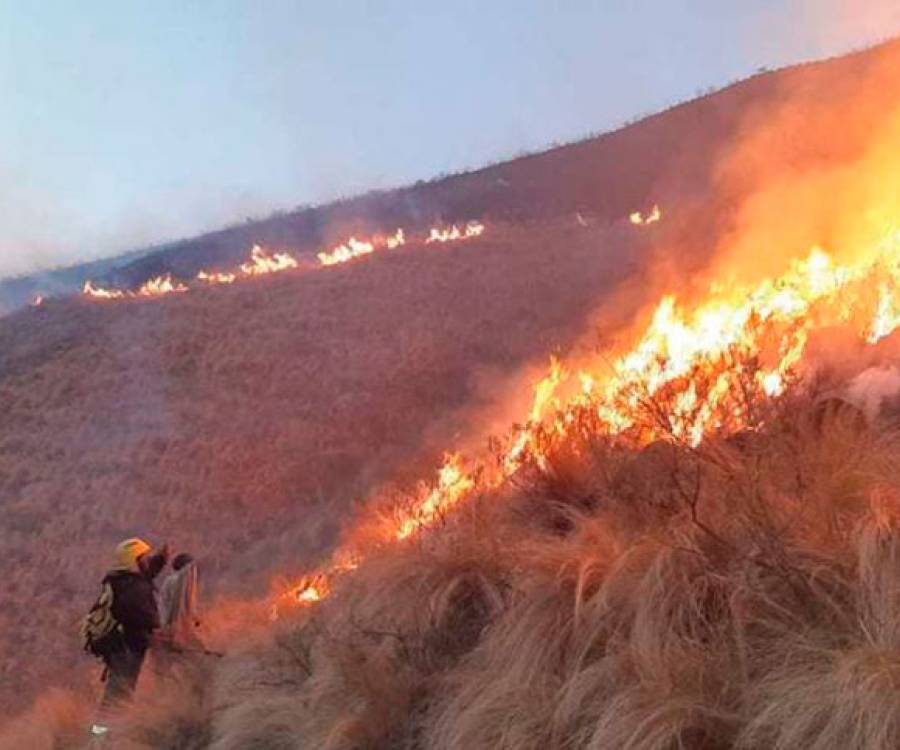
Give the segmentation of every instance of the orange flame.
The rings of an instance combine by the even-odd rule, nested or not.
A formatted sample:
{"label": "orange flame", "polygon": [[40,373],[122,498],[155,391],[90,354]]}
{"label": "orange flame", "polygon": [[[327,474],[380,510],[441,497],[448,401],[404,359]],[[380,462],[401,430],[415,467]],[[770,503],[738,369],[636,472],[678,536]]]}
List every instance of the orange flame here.
{"label": "orange flame", "polygon": [[141,297],[157,297],[172,293],[183,293],[188,291],[188,287],[185,285],[172,279],[171,274],[167,274],[152,279],[143,284],[137,291],[137,295]]}
{"label": "orange flame", "polygon": [[900,309],[897,305],[893,291],[888,284],[883,282],[879,287],[879,295],[875,318],[872,323],[871,329],[867,338],[868,343],[874,344],[894,331],[900,324]]}
{"label": "orange flame", "polygon": [[212,272],[208,272],[201,270],[197,275],[196,279],[211,285],[218,285],[222,284],[227,285],[233,284],[237,279],[237,275],[234,273]]}
{"label": "orange flame", "polygon": [[405,244],[405,234],[403,228],[398,228],[394,235],[387,237],[386,244],[389,249],[395,249]]}
{"label": "orange flame", "polygon": [[478,222],[469,222],[461,229],[457,224],[446,228],[439,228],[435,227],[431,228],[429,236],[425,241],[427,245],[436,242],[443,243],[460,240],[468,239],[480,236],[485,230],[484,225]]}
{"label": "orange flame", "polygon": [[[300,263],[288,253],[269,254],[263,247],[257,244],[252,247],[249,261],[240,265],[236,272],[213,272],[202,270],[196,276],[197,281],[209,285],[231,285],[242,277],[253,277],[298,268]],[[317,256],[322,267],[335,265],[369,254],[380,248],[395,249],[404,245],[407,241],[404,229],[398,228],[394,234],[386,237],[379,235],[368,241],[361,240],[351,237],[347,242]],[[119,300],[137,297],[159,297],[167,294],[187,292],[192,288],[183,283],[173,280],[170,273],[147,281],[137,291],[128,291],[98,287],[89,280],[84,285],[83,294],[93,299],[104,300]],[[476,237],[484,232],[485,226],[477,222],[470,222],[462,229],[455,225],[446,229],[432,228],[426,242],[445,242]]]}
{"label": "orange flame", "polygon": [[142,285],[136,292],[117,289],[108,289],[94,286],[91,280],[86,281],[82,292],[84,296],[99,300],[119,300],[138,297],[158,297],[173,293],[183,293],[189,290],[187,286],[180,282],[174,280],[169,273],[149,280]]}
{"label": "orange flame", "polygon": [[362,241],[352,237],[344,244],[338,246],[328,252],[320,252],[317,256],[322,266],[331,266],[347,262],[362,256],[371,254],[380,248],[395,249],[405,244],[406,240],[403,228],[398,228],[394,234],[385,238],[378,236],[368,241]]}
{"label": "orange flame", "polygon": [[355,258],[375,252],[375,246],[372,242],[360,241],[353,237],[350,237],[346,244],[340,245],[329,252],[320,252],[317,257],[323,266],[330,266],[346,262]]}
{"label": "orange flame", "polygon": [[629,218],[631,223],[635,225],[644,226],[658,222],[662,217],[662,212],[658,205],[654,205],[650,213],[644,216],[641,211],[636,211],[630,214]]}
{"label": "orange flame", "polygon": [[521,465],[522,459],[529,451],[534,454],[536,450],[534,428],[542,422],[546,409],[551,402],[556,391],[566,374],[560,363],[555,357],[551,357],[549,373],[534,386],[534,397],[528,421],[520,431],[504,458],[503,464],[505,476],[510,476],[516,472]]}
{"label": "orange flame", "polygon": [[[529,463],[549,471],[547,452],[553,441],[566,440],[582,414],[591,415],[593,429],[641,444],[660,439],[673,440],[695,447],[713,432],[729,433],[754,426],[753,419],[734,396],[738,393],[753,399],[776,398],[784,392],[802,361],[812,331],[834,325],[853,325],[861,339],[872,344],[900,328],[900,315],[893,291],[900,283],[900,232],[892,233],[853,262],[839,266],[827,252],[815,246],[805,258],[791,262],[783,275],[729,290],[718,284],[708,300],[686,311],[670,295],[663,298],[656,308],[650,323],[635,345],[615,360],[577,371],[577,380],[564,403],[558,395],[570,377],[559,362],[552,358],[548,375],[536,384],[527,422],[515,431],[499,461],[499,471],[491,475],[485,463],[467,470],[460,455],[448,455],[433,486],[424,486],[412,508],[398,515],[390,538],[403,541],[423,531],[479,489],[497,487]],[[350,568],[336,562],[352,553],[342,548],[332,562],[307,580],[314,581],[315,596],[324,597],[335,579],[363,561],[358,556]],[[307,585],[289,590],[280,601],[318,602]],[[877,302],[872,299],[873,282],[878,289]]]}
{"label": "orange flame", "polygon": [[270,255],[259,245],[254,245],[251,250],[251,261],[241,265],[240,269],[246,276],[256,276],[279,272],[299,267],[298,263],[291,255],[284,253],[277,253]]}
{"label": "orange flame", "polygon": [[96,287],[91,280],[87,280],[84,285],[82,293],[86,296],[96,299],[105,300],[116,300],[126,298],[126,292],[116,289],[107,289],[100,287]]}
{"label": "orange flame", "polygon": [[463,470],[460,455],[452,454],[447,456],[443,465],[439,471],[437,485],[429,491],[422,502],[415,507],[402,518],[396,531],[396,538],[405,539],[422,527],[430,525],[439,517],[444,514],[473,488],[475,483]]}

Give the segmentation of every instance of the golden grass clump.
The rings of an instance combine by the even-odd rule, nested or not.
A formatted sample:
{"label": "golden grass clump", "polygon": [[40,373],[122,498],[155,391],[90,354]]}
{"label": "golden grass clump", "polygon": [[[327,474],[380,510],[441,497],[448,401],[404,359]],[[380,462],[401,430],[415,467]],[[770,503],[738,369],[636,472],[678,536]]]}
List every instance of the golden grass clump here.
{"label": "golden grass clump", "polygon": [[871,428],[839,413],[820,419],[809,401],[797,396],[777,405],[759,430],[739,438],[713,439],[696,450],[672,444],[634,452],[596,436],[552,453],[545,470],[525,469],[511,486],[477,497],[419,539],[378,549],[365,565],[341,580],[325,603],[283,624],[277,648],[256,659],[247,680],[270,685],[272,701],[225,709],[214,718],[219,750],[250,746],[246,726],[256,726],[259,745],[270,730],[274,748],[471,750],[737,748],[895,748],[900,743],[900,482],[894,470],[900,455],[900,439],[889,427]]}

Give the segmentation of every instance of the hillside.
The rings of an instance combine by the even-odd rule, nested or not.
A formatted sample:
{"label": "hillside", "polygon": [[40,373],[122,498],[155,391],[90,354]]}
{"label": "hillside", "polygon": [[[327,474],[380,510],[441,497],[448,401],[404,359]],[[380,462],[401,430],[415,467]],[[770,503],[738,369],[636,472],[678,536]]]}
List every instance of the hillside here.
{"label": "hillside", "polygon": [[[5,606],[0,617],[3,704],[17,710],[47,684],[85,680],[72,626],[103,572],[111,545],[134,532],[192,550],[201,558],[208,594],[262,599],[277,574],[296,575],[327,555],[354,505],[390,481],[407,485],[432,473],[445,449],[476,447],[528,414],[531,383],[553,352],[579,358],[594,348],[619,349],[663,293],[677,288],[686,298],[708,289],[707,272],[759,209],[760,182],[798,189],[806,174],[843,173],[868,157],[872,138],[896,107],[898,44],[845,58],[761,76],[597,139],[414,188],[372,196],[203,237],[138,260],[116,278],[133,286],[165,270],[190,278],[201,268],[233,266],[253,241],[306,254],[360,229],[426,228],[435,220],[481,218],[488,228],[482,237],[438,247],[417,242],[326,270],[298,271],[158,299],[109,302],[65,298],[0,319],[0,499],[4,520],[0,551],[14,571],[0,585]],[[611,519],[625,530],[607,543],[619,551],[649,528],[667,528],[691,550],[730,570],[731,563],[661,500],[648,515],[629,516],[627,508],[575,502],[569,521],[544,511],[535,496],[565,506],[584,493],[559,492],[538,477],[531,493],[494,488],[430,547],[376,552],[374,563],[322,612],[327,624],[351,600],[380,633],[371,656],[369,636],[333,634],[350,655],[389,672],[399,657],[383,633],[432,628],[415,619],[416,599],[398,597],[408,569],[435,583],[430,611],[449,612],[436,633],[454,643],[423,653],[428,669],[395,672],[398,695],[445,679],[464,685],[472,670],[528,676],[529,666],[479,640],[488,622],[513,643],[522,607],[548,607],[538,634],[552,632],[559,613],[556,599],[506,597],[553,580],[554,571],[587,566],[566,584],[594,597],[608,584],[586,579],[596,566],[585,549]],[[427,708],[411,700],[376,706],[366,692],[359,713],[370,720],[385,708],[382,734],[342,734],[332,747],[417,746],[397,716]],[[437,747],[500,747],[498,737],[466,734],[451,709],[465,701],[465,690],[448,697],[426,725]],[[635,456],[624,452],[596,465],[573,460],[570,490],[593,476],[591,494],[610,495]],[[722,491],[713,502],[731,553],[759,528],[734,512],[733,497]],[[840,222],[824,224],[801,217],[791,223],[791,252],[803,252],[824,233],[843,238]],[[326,662],[309,705],[356,695]],[[672,572],[638,550],[643,586],[663,585]],[[509,748],[527,746],[529,700],[511,709],[524,719],[504,741]],[[655,203],[663,207],[662,222],[635,227],[627,214]],[[719,606],[718,594],[696,595],[680,622],[693,629],[698,608]],[[617,633],[602,600],[583,600],[601,614],[589,626]],[[511,706],[499,698],[472,721],[488,726]],[[458,593],[477,610],[475,625],[454,621]],[[388,593],[403,601],[394,622],[380,622]],[[721,460],[692,470],[713,472],[712,486],[726,487]],[[303,724],[310,737],[335,735],[323,710],[319,729]],[[777,466],[771,485],[784,493],[792,472]],[[442,677],[468,651],[488,656]],[[876,444],[870,460],[888,461],[893,448]],[[598,734],[576,746],[597,748],[611,736]],[[785,253],[773,252],[758,267],[786,261]],[[632,584],[613,579],[613,600]],[[598,455],[606,449],[596,435],[586,441]],[[521,566],[530,541],[540,553]],[[795,419],[785,405],[775,425]],[[556,722],[535,709],[533,722]],[[634,603],[634,623],[647,615]],[[827,456],[809,462],[812,475]],[[758,459],[777,464],[777,451]]]}
{"label": "hillside", "polygon": [[126,253],[114,258],[79,264],[68,267],[0,279],[0,315],[5,315],[30,304],[38,297],[63,297],[76,294],[81,290],[88,279],[105,277],[112,274],[117,267],[128,266],[139,257],[155,252],[154,247]]}
{"label": "hillside", "polygon": [[[854,157],[863,142],[864,135],[881,113],[879,104],[860,97],[860,85],[871,75],[876,54],[883,57],[897,54],[898,42],[891,42],[872,51],[762,74],[641,120],[619,130],[476,170],[393,190],[380,191],[319,206],[281,212],[266,220],[252,221],[138,253],[140,257],[72,268],[64,285],[48,283],[42,275],[0,283],[0,299],[8,290],[18,306],[29,303],[36,294],[70,293],[89,276],[119,286],[137,286],[152,277],[168,273],[190,280],[201,269],[230,267],[246,258],[249,247],[256,243],[309,256],[325,247],[344,241],[349,236],[393,231],[397,226],[421,226],[478,219],[516,223],[568,219],[577,212],[599,223],[615,222],[640,207],[656,203],[679,205],[677,219],[686,227],[691,204],[702,202],[706,220],[728,220],[728,207],[733,208],[760,177],[751,170],[735,180],[722,172],[722,158],[730,145],[756,129],[761,120],[790,106],[806,113],[779,135],[791,140],[788,168],[813,169]],[[692,253],[707,250],[708,241],[697,246],[697,236],[688,229],[683,241],[692,243]],[[840,113],[843,138],[834,140],[828,127]],[[879,73],[887,87],[893,79],[887,64]],[[839,102],[853,102],[853,106],[841,107]]]}
{"label": "hillside", "polygon": [[[596,298],[626,280],[640,256],[623,229],[583,229],[575,225],[534,232],[496,226],[484,239],[438,249],[410,245],[402,252],[318,274],[287,274],[170,299],[106,304],[77,301],[53,303],[0,320],[3,425],[2,456],[4,530],[0,550],[17,568],[3,584],[3,632],[20,632],[17,643],[3,643],[5,674],[46,678],[65,664],[80,664],[71,623],[81,602],[89,596],[117,539],[139,533],[194,550],[203,558],[208,585],[264,595],[273,571],[295,568],[329,545],[344,511],[379,482],[405,471],[414,477],[429,471],[445,448],[471,429],[471,411],[496,397],[495,388],[528,362],[574,340]],[[23,692],[23,682],[3,680],[6,697]],[[539,313],[530,302],[537,296],[551,300]],[[50,645],[41,645],[46,631],[61,633]],[[43,627],[27,626],[37,612]],[[36,651],[47,658],[39,672]]]}

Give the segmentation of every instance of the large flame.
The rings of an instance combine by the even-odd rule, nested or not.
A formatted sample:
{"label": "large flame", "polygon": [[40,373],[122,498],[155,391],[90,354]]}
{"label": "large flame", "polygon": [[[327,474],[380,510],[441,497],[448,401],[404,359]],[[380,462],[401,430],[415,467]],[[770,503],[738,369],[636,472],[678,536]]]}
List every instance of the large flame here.
{"label": "large flame", "polygon": [[[493,473],[488,462],[467,462],[457,454],[448,455],[433,484],[424,485],[410,508],[398,514],[384,541],[404,540],[424,530],[473,493],[501,485],[528,463],[546,470],[549,449],[589,422],[591,429],[638,446],[660,439],[673,440],[694,447],[714,432],[728,434],[758,426],[747,404],[780,396],[800,368],[811,333],[837,325],[853,327],[861,341],[875,343],[900,327],[900,314],[893,291],[900,283],[900,232],[888,228],[877,245],[859,254],[855,261],[839,265],[828,252],[816,246],[803,259],[790,262],[785,273],[750,286],[719,287],[707,300],[686,308],[671,294],[659,302],[645,331],[630,349],[611,361],[602,358],[596,365],[570,373],[553,357],[548,375],[535,384],[532,404],[525,421],[513,433]],[[310,603],[321,600],[331,590],[334,579],[348,570],[333,561],[281,596],[278,602]],[[353,556],[352,550],[340,549],[336,560]],[[574,380],[565,399],[558,395]]]}

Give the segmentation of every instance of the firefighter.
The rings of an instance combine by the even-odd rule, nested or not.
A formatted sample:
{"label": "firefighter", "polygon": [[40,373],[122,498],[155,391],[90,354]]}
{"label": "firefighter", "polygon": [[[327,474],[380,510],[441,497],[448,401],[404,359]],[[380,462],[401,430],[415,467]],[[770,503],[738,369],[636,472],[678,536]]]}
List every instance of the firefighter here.
{"label": "firefighter", "polygon": [[[106,714],[130,700],[138,681],[147,651],[154,633],[160,626],[154,581],[168,561],[168,549],[165,545],[156,553],[143,539],[131,538],[120,543],[116,548],[114,566],[103,579],[103,592],[83,624],[82,633],[85,639],[85,648],[102,659],[104,663],[106,684],[100,710],[101,715]],[[101,735],[108,731],[106,724],[98,720],[92,728],[92,734]]]}

